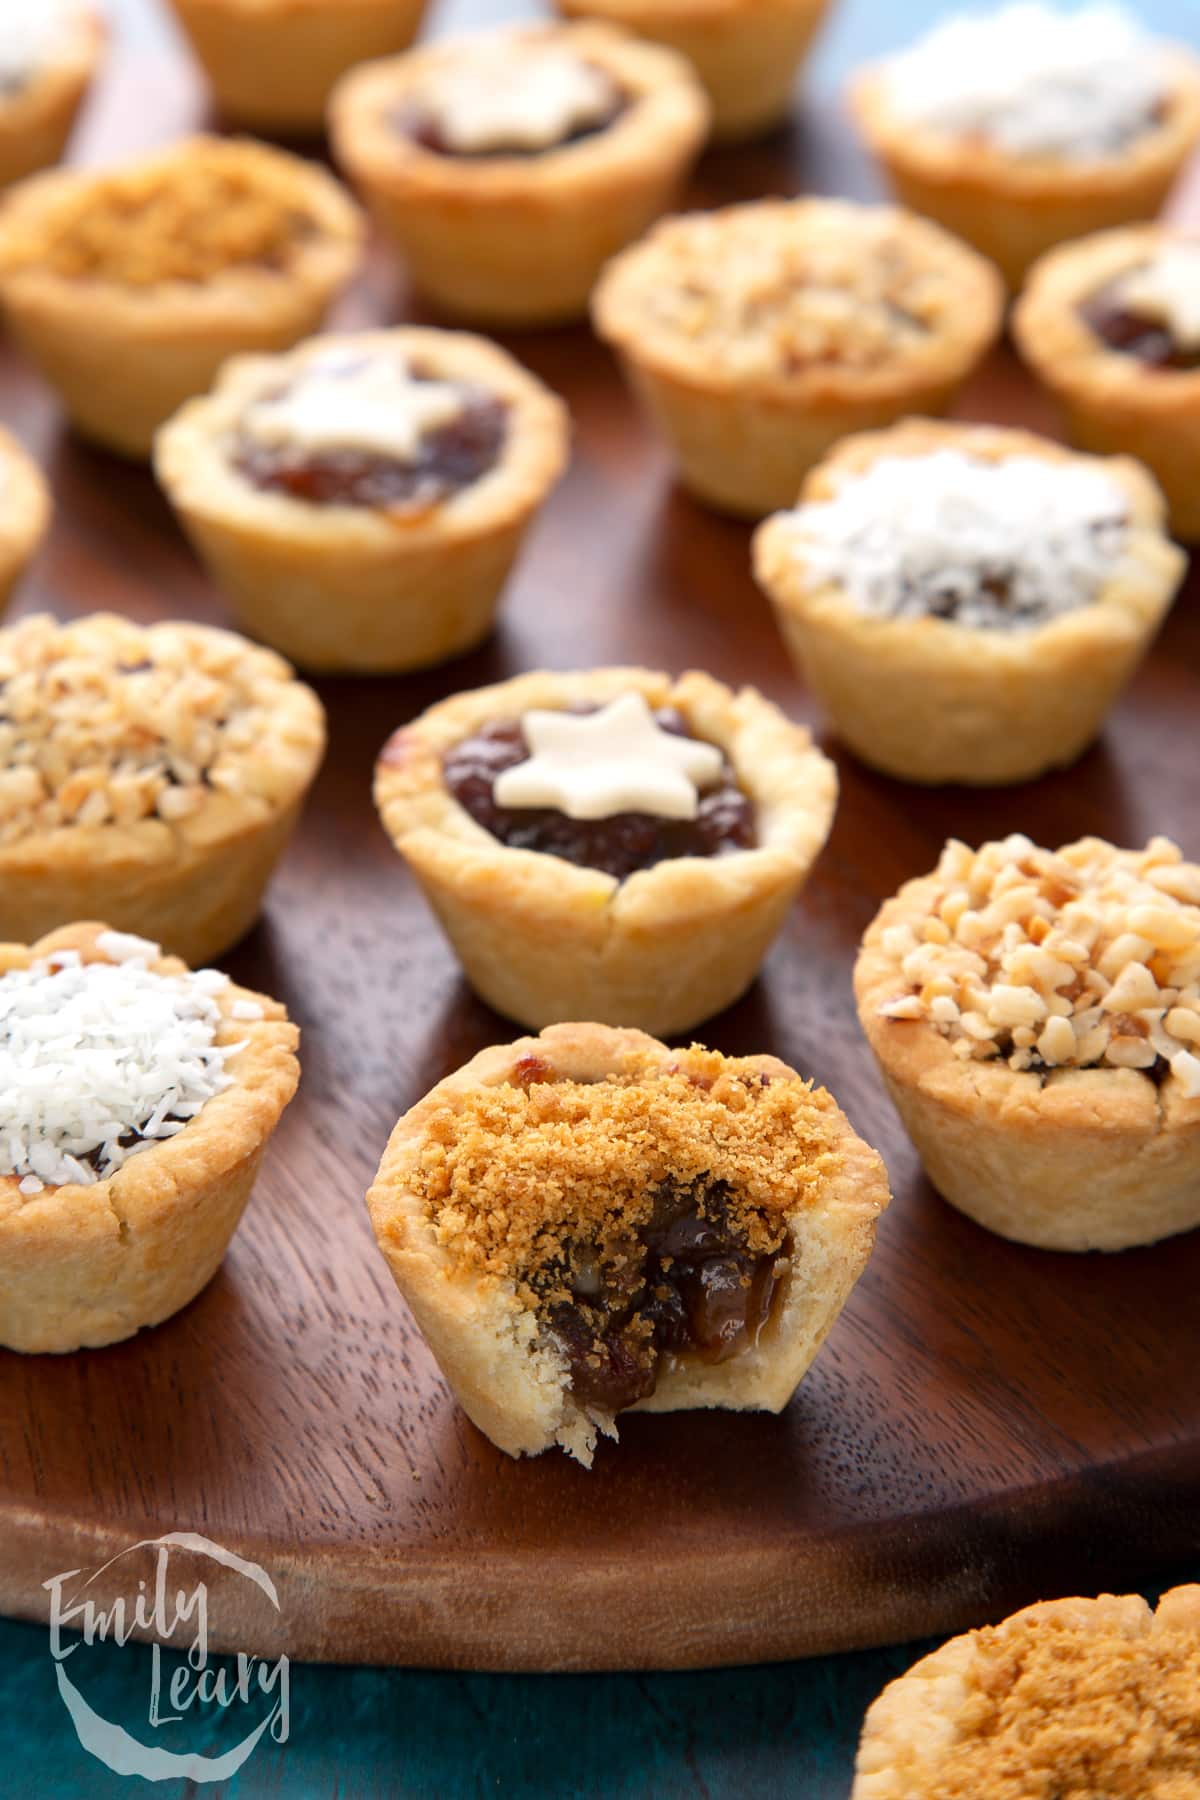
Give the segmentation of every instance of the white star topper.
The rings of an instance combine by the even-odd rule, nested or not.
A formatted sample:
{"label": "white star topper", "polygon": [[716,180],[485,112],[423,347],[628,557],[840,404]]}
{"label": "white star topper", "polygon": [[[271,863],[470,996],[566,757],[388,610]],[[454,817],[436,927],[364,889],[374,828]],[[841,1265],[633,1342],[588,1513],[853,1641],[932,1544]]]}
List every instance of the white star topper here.
{"label": "white star topper", "polygon": [[504,807],[553,807],[576,819],[600,819],[626,812],[639,812],[672,819],[695,819],[698,811],[700,786],[711,782],[721,773],[722,753],[716,746],[668,732],[659,725],[642,694],[628,692],[590,715],[537,709],[524,714],[520,723],[531,753],[529,759],[500,773],[493,786],[495,803]]}

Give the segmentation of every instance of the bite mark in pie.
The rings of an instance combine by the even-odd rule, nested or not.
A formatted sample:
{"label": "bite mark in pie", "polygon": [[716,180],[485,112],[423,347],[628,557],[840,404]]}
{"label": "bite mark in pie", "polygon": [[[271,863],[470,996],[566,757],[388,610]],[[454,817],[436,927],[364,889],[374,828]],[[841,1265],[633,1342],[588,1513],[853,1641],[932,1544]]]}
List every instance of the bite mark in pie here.
{"label": "bite mark in pie", "polygon": [[855,1134],[830,1097],[773,1057],[726,1058],[698,1047],[676,1052],[638,1031],[568,1023],[478,1055],[398,1121],[367,1200],[379,1245],[458,1400],[475,1424],[509,1455],[536,1454],[557,1444],[589,1466],[598,1433],[615,1436],[618,1413],[712,1406],[779,1411],[786,1405],[865,1265],[889,1193],[881,1161]]}

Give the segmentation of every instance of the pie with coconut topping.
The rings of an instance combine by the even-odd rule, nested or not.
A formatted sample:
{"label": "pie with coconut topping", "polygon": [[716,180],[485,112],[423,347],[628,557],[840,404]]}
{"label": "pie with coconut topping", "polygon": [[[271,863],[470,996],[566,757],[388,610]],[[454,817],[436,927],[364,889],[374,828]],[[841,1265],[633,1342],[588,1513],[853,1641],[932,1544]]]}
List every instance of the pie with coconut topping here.
{"label": "pie with coconut topping", "polygon": [[237,941],[257,918],[266,882],[289,837],[324,750],[324,716],[319,701],[280,658],[231,633],[189,624],[140,625],[101,613],[63,625],[38,614],[0,633],[0,937],[26,942],[92,908],[105,911],[116,926],[164,941],[194,963],[207,961]]}
{"label": "pie with coconut topping", "polygon": [[1014,312],[1013,330],[1021,355],[1062,404],[1072,439],[1090,450],[1133,454],[1155,474],[1167,496],[1172,531],[1187,542],[1200,536],[1200,235],[1167,225],[1145,224],[1095,235],[1055,250],[1036,265]]}
{"label": "pie with coconut topping", "polygon": [[1073,1598],[1037,1603],[992,1626],[952,1638],[884,1689],[865,1718],[850,1800],[1070,1800],[1187,1800],[1200,1789],[1200,1728],[1195,1701],[1200,1685],[1200,1585],[1165,1592],[1154,1612],[1140,1596]]}
{"label": "pie with coconut topping", "polygon": [[379,1247],[458,1399],[472,1421],[509,1455],[536,1454],[557,1445],[590,1467],[598,1433],[615,1437],[618,1413],[717,1406],[778,1412],[787,1404],[867,1261],[889,1192],[881,1159],[857,1137],[832,1099],[773,1057],[727,1058],[699,1047],[675,1052],[641,1032],[575,1023],[484,1052],[444,1081],[397,1123],[367,1199]]}
{"label": "pie with coconut topping", "polygon": [[245,992],[216,970],[192,971],[144,938],[82,923],[55,932],[30,946],[0,944],[0,1344],[16,1350],[61,1352],[112,1343],[167,1318],[195,1296],[215,1272],[241,1215],[268,1140],[297,1085],[296,1031],[277,1002]]}
{"label": "pie with coconut topping", "polygon": [[0,12],[0,186],[6,186],[60,161],[82,103],[102,61],[106,34],[98,11],[85,0],[36,0],[36,4],[7,5]]}
{"label": "pie with coconut topping", "polygon": [[709,107],[684,58],[604,25],[531,24],[438,42],[350,73],[331,101],[330,130],[337,158],[395,238],[419,288],[443,311],[459,319],[507,325],[548,325],[581,316],[602,265],[670,206],[706,134]]}
{"label": "pie with coconut topping", "polygon": [[1183,578],[1184,558],[1164,537],[1162,500],[1150,477],[1129,459],[1086,459],[1025,431],[910,420],[884,432],[848,438],[806,481],[797,506],[766,521],[754,539],[755,569],[797,665],[830,712],[840,734],[866,762],[908,780],[986,784],[1024,780],[1075,760],[1102,728],[1106,715],[1148,648]]}
{"label": "pie with coconut topping", "polygon": [[866,934],[854,977],[859,1015],[887,1084],[934,1183],[953,1204],[1002,1235],[1054,1249],[1117,1249],[1158,1239],[1200,1224],[1200,869],[1166,838],[1156,838],[1142,851],[1124,851],[1091,837],[1052,853],[1017,835],[975,850],[951,841],[934,873],[909,883],[882,909]]}
{"label": "pie with coconut topping", "polygon": [[439,662],[473,647],[492,627],[501,592],[526,529],[567,463],[567,414],[560,400],[497,346],[465,333],[404,326],[393,330],[316,338],[284,357],[234,359],[223,371],[212,393],[187,404],[158,436],[155,470],[195,545],[246,628],[305,666],[324,670],[399,671]]}
{"label": "pie with coconut topping", "polygon": [[317,328],[328,306],[356,269],[363,237],[362,217],[338,182],[313,163],[252,141],[196,137],[113,169],[56,171],[26,182],[9,198],[0,221],[0,296],[16,340],[59,392],[75,426],[85,435],[128,456],[147,456],[157,427],[187,398],[206,389],[224,362],[237,352],[284,349]]}
{"label": "pie with coconut topping", "polygon": [[1058,242],[1157,214],[1200,135],[1200,61],[1187,48],[1155,41],[1128,12],[1103,0],[1066,14],[1036,0],[1017,0],[989,14],[953,16],[910,48],[859,75],[852,98],[861,127],[901,200],[959,233],[996,262],[1015,288],[1035,259]]}
{"label": "pie with coconut topping", "polygon": [[755,517],[792,501],[807,470],[845,433],[913,413],[945,409],[999,330],[1002,291],[992,268],[932,223],[896,209],[821,199],[760,202],[669,219],[611,265],[597,288],[592,311],[597,331],[616,348],[630,381],[675,451],[683,481],[702,499],[724,509]]}
{"label": "pie with coconut topping", "polygon": [[618,668],[568,674],[537,672],[445,700],[393,735],[376,765],[375,796],[386,830],[424,888],[474,987],[499,1011],[535,1028],[574,1017],[636,1024],[664,1033],[683,1032],[731,1003],[749,986],[829,833],[836,800],[836,774],[806,732],[749,688],[736,692],[695,671],[676,680],[647,670]]}

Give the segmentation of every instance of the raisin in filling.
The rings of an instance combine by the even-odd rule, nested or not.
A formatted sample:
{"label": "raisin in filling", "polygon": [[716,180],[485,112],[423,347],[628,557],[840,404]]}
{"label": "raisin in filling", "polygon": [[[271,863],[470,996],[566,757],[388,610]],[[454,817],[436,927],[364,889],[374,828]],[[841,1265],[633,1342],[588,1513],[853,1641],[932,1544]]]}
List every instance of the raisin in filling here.
{"label": "raisin in filling", "polygon": [[481,150],[462,150],[447,140],[439,123],[435,110],[412,100],[394,108],[390,116],[393,129],[421,148],[435,154],[459,160],[479,162],[497,158],[531,158],[566,148],[595,137],[611,128],[630,106],[630,99],[617,84],[605,75],[605,84],[609,90],[609,99],[605,111],[596,119],[575,127],[549,143],[536,146],[514,142],[499,142]]}
{"label": "raisin in filling", "polygon": [[[492,793],[496,779],[505,770],[527,760],[530,752],[518,721],[496,721],[450,749],[443,759],[443,773],[448,789],[473,819],[508,847],[550,854],[623,880],[662,861],[689,856],[711,857],[755,846],[753,806],[726,761],[717,782],[701,794],[696,818],[689,820],[668,819],[634,811],[594,820],[577,820],[553,808],[504,808],[496,804]],[[654,714],[661,727],[680,736],[694,737],[679,711],[663,707]]]}
{"label": "raisin in filling", "polygon": [[565,1281],[572,1297],[547,1305],[546,1324],[568,1359],[572,1397],[580,1404],[615,1414],[655,1391],[664,1357],[686,1355],[708,1363],[720,1363],[755,1345],[770,1315],[783,1271],[779,1263],[787,1248],[785,1233],[767,1255],[753,1252],[729,1214],[727,1191],[720,1183],[703,1190],[666,1189],[657,1197],[651,1218],[637,1235],[609,1247],[602,1266],[595,1254],[579,1247],[547,1279],[557,1293]]}
{"label": "raisin in filling", "polygon": [[1080,315],[1088,328],[1111,349],[1134,358],[1153,368],[1178,371],[1193,371],[1200,368],[1200,346],[1187,346],[1179,344],[1165,323],[1138,312],[1122,303],[1121,294],[1126,277],[1124,276],[1100,289],[1079,307]]}
{"label": "raisin in filling", "polygon": [[[475,483],[495,467],[507,438],[508,410],[503,400],[482,390],[464,387],[464,407],[457,417],[425,434],[416,457],[411,462],[353,448],[312,452],[297,446],[259,444],[243,433],[235,444],[231,460],[240,474],[260,490],[278,492],[312,505],[344,505],[382,509],[414,509],[432,507]],[[416,380],[434,378],[413,373]]]}

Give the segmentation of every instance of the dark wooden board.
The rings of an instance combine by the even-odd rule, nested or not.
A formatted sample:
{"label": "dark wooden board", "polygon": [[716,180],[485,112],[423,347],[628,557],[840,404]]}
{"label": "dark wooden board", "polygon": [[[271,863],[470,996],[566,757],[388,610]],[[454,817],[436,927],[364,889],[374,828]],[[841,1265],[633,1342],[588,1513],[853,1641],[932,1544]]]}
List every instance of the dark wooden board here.
{"label": "dark wooden board", "polygon": [[[495,1451],[454,1408],[375,1251],[361,1198],[395,1117],[446,1071],[512,1030],[473,998],[373,815],[368,784],[375,752],[391,729],[443,694],[527,668],[626,660],[755,682],[798,718],[814,718],[747,570],[747,529],[705,513],[672,489],[666,457],[639,423],[607,357],[582,330],[518,340],[518,354],[571,401],[578,435],[574,467],[535,531],[496,639],[472,658],[415,680],[322,682],[333,745],[301,832],[274,885],[264,921],[227,962],[234,975],[283,998],[303,1029],[304,1077],[223,1271],[183,1315],[121,1347],[60,1359],[0,1355],[0,1608],[44,1618],[44,1579],[171,1528],[198,1530],[264,1564],[279,1586],[279,1617],[250,1622],[234,1590],[213,1598],[214,1645],[312,1658],[505,1668],[678,1667],[785,1657],[960,1628],[1040,1596],[1123,1585],[1200,1546],[1200,1235],[1111,1259],[1037,1254],[990,1237],[937,1200],[884,1096],[851,1011],[850,970],[859,934],[885,894],[931,865],[948,833],[976,840],[1021,829],[1052,845],[1091,831],[1131,844],[1164,830],[1200,852],[1195,776],[1200,729],[1200,594],[1192,584],[1102,741],[1072,772],[1001,793],[921,792],[867,773],[836,747],[843,794],[831,843],[755,990],[703,1034],[727,1052],[773,1050],[829,1086],[889,1164],[896,1197],[873,1260],[811,1375],[783,1418],[712,1415],[630,1418],[589,1475],[559,1455],[516,1464]],[[58,525],[22,604],[221,620],[221,606],[186,551],[149,476],[84,448],[63,433],[52,398],[7,352],[0,359],[0,412],[45,459],[57,493]],[[708,159],[691,196],[702,203],[805,188],[862,192],[863,166],[834,115],[816,110],[790,140]],[[177,65],[117,69],[83,147],[89,155],[173,135],[198,116],[195,88]],[[969,392],[966,415],[1047,425],[1050,413],[1003,350]],[[349,324],[401,316],[399,279],[378,259],[341,316]]]}

